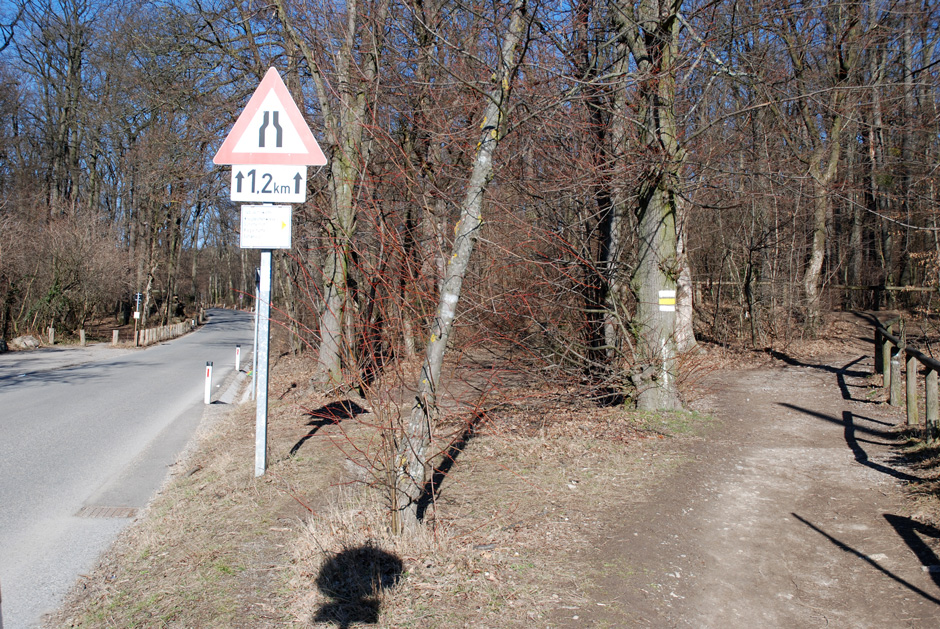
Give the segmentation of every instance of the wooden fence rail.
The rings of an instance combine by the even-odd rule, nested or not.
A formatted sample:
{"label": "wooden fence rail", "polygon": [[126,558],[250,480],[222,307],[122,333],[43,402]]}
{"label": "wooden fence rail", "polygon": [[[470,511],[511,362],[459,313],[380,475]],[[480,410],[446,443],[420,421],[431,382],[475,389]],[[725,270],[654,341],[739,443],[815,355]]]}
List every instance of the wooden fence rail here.
{"label": "wooden fence rail", "polygon": [[[927,439],[934,440],[940,437],[938,429],[938,372],[940,372],[940,362],[907,345],[903,321],[899,317],[883,323],[875,319],[875,371],[883,375],[883,388],[888,391],[889,404],[896,406],[901,405],[901,355],[903,351],[906,362],[905,402],[908,426],[919,425],[919,415],[917,393],[917,378],[921,365],[925,371],[925,432]],[[898,336],[894,335],[894,325],[900,327]]]}
{"label": "wooden fence rail", "polygon": [[175,324],[153,328],[144,329],[137,331],[137,339],[135,344],[141,346],[145,346],[157,343],[183,335],[193,329],[193,325],[189,320]]}

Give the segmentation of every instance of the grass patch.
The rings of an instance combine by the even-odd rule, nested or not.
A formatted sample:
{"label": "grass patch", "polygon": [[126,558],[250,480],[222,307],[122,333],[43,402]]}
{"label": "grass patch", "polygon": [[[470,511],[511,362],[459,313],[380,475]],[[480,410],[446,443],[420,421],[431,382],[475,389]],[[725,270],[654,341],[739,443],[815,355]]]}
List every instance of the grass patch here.
{"label": "grass patch", "polygon": [[701,434],[714,423],[714,417],[694,411],[680,410],[682,411],[658,412],[637,412],[636,417],[640,430],[664,436],[697,435]]}

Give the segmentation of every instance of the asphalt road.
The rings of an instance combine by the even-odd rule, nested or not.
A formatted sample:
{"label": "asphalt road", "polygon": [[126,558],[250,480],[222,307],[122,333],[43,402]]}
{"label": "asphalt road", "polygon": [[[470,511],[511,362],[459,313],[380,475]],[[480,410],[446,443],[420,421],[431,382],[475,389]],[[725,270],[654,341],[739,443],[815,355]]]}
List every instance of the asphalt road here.
{"label": "asphalt road", "polygon": [[208,323],[196,332],[163,344],[137,350],[46,350],[0,355],[0,586],[2,590],[2,629],[38,626],[43,614],[54,610],[80,574],[91,569],[97,557],[112,543],[118,533],[129,523],[128,513],[145,506],[166,476],[169,467],[191,437],[202,415],[206,361],[213,361],[213,401],[219,394],[219,385],[234,369],[235,344],[243,346],[243,366],[252,344],[253,318],[247,313],[213,309]]}

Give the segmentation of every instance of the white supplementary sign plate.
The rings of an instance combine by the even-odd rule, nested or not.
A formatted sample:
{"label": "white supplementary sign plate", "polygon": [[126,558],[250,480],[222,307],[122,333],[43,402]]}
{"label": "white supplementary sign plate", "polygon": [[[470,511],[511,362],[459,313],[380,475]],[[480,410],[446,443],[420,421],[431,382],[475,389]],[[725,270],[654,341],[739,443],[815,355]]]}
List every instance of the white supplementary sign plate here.
{"label": "white supplementary sign plate", "polygon": [[231,180],[231,200],[239,202],[294,203],[303,203],[306,198],[306,185],[307,167],[302,165],[233,165]]}
{"label": "white supplementary sign plate", "polygon": [[240,236],[240,247],[255,249],[289,249],[291,245],[291,207],[284,205],[267,205],[257,206],[247,205],[241,207]]}

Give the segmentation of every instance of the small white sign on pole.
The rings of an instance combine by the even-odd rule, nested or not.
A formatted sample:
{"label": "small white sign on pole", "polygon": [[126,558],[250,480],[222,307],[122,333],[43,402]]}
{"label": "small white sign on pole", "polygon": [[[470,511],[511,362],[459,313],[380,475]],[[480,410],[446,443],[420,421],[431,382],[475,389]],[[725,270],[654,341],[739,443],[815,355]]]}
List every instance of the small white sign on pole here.
{"label": "small white sign on pole", "polygon": [[258,249],[291,249],[291,219],[292,215],[291,206],[283,205],[247,205],[241,207],[240,236],[240,247]]}

